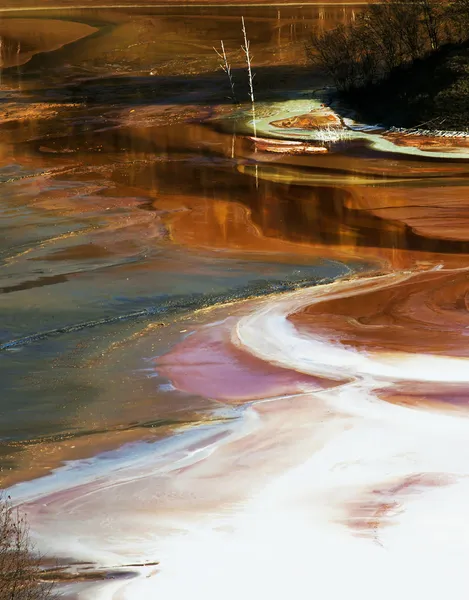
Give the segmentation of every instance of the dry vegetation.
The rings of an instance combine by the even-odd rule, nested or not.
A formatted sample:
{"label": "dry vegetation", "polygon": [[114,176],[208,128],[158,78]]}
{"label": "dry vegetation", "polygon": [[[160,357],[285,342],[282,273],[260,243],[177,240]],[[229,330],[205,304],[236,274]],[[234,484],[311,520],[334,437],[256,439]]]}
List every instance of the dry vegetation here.
{"label": "dry vegetation", "polygon": [[33,553],[30,541],[28,526],[25,518],[17,509],[13,508],[8,498],[0,497],[0,600],[51,600],[54,596],[52,584],[43,582],[41,576],[40,559]]}
{"label": "dry vegetation", "polygon": [[309,58],[330,76],[339,90],[348,90],[365,86],[385,78],[394,70],[439,50],[448,43],[461,43],[469,37],[469,0],[455,0],[449,4],[438,0],[384,0],[384,2],[371,4],[351,23],[326,32],[313,34],[308,50]]}
{"label": "dry vegetation", "polygon": [[384,0],[384,2],[371,4],[351,23],[323,33],[313,35],[308,51],[311,61],[330,76],[341,96],[365,121],[384,125],[423,130],[469,131],[469,0],[455,0],[448,2],[433,0]]}

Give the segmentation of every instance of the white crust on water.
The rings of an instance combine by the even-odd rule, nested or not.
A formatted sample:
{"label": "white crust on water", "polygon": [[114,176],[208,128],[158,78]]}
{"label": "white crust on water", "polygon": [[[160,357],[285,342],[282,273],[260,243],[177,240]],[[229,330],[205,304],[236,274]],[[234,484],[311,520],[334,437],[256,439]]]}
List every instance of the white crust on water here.
{"label": "white crust on water", "polygon": [[381,381],[415,381],[469,383],[469,363],[468,359],[424,355],[399,352],[392,355],[375,352],[363,353],[318,335],[314,336],[300,333],[288,319],[289,316],[307,306],[331,300],[354,296],[385,288],[412,278],[412,273],[398,273],[390,275],[335,283],[306,290],[301,290],[286,294],[276,302],[269,301],[253,313],[242,318],[238,322],[232,336],[232,340],[234,344],[264,361],[286,368],[309,374],[340,380],[350,377],[357,378],[372,377],[377,384]]}
{"label": "white crust on water", "polygon": [[[423,150],[417,147],[399,145],[376,131],[376,127],[356,123],[350,118],[343,118],[344,127],[327,127],[308,130],[297,128],[284,129],[274,126],[271,122],[302,115],[303,113],[323,109],[323,100],[314,96],[315,91],[311,90],[311,98],[297,98],[269,104],[268,107],[275,107],[276,113],[272,109],[269,116],[255,119],[255,127],[257,134],[262,136],[294,141],[331,143],[340,142],[346,143],[350,141],[359,140],[367,142],[376,151],[432,158],[469,159],[469,148],[433,151]],[[248,125],[254,128],[254,124],[251,120]],[[450,137],[441,135],[438,137]]]}
{"label": "white crust on water", "polygon": [[[64,524],[69,537],[62,542],[92,557],[103,546],[115,551],[102,523],[132,517],[138,510],[133,500],[155,499],[154,511],[143,511],[115,542],[122,560],[135,561],[135,556],[161,561],[156,569],[141,568],[136,579],[92,586],[78,593],[79,600],[178,600],[185,598],[212,600],[285,600],[338,599],[365,600],[467,600],[469,586],[467,563],[469,556],[469,419],[391,405],[372,394],[376,383],[415,379],[438,382],[469,381],[468,362],[441,357],[439,370],[424,357],[400,355],[392,365],[377,354],[367,356],[327,340],[301,334],[288,320],[289,314],[313,303],[379,289],[409,280],[413,274],[403,273],[326,285],[255,303],[253,313],[239,319],[232,335],[237,346],[265,361],[303,372],[353,380],[324,391],[252,404],[245,412],[246,422],[235,432],[212,445],[195,463],[189,452],[192,436],[181,454],[189,459],[182,470],[146,457],[133,475],[131,463],[113,472],[109,487],[101,470],[94,484],[100,500],[88,505],[89,489],[67,483],[72,494],[61,504],[46,494],[35,502],[50,518],[46,530],[52,547]],[[221,495],[227,485],[243,493],[243,500],[208,505],[203,514],[191,514],[190,498],[203,494],[215,476]],[[187,495],[186,512],[162,513],[156,495],[158,476],[167,481],[170,475],[171,492]],[[132,486],[139,490],[115,516],[114,494],[133,494]],[[262,480],[259,486],[247,486],[246,472]],[[179,527],[163,535],[156,525],[161,523]],[[357,537],[360,522],[365,524],[367,537]],[[88,520],[82,520],[89,506],[94,509]],[[52,489],[60,490],[60,476]]]}

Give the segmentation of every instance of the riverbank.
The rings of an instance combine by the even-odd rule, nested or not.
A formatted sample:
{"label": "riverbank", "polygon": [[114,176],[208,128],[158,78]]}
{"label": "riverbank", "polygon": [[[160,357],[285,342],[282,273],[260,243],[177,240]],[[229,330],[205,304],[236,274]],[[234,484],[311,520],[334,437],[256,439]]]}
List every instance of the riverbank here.
{"label": "riverbank", "polygon": [[389,76],[380,82],[347,91],[341,93],[341,100],[358,113],[360,119],[365,122],[382,124],[387,128],[393,127],[424,130],[428,132],[436,131],[465,132],[469,131],[469,103],[468,99],[469,85],[469,41],[462,44],[449,44],[423,58],[415,60],[410,64],[394,69]]}

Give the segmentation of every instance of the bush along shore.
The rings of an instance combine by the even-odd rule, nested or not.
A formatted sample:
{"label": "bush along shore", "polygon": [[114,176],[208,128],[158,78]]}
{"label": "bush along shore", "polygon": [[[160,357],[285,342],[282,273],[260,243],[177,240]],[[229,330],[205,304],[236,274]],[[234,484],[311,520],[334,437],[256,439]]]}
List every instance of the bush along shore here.
{"label": "bush along shore", "polygon": [[423,132],[469,132],[469,0],[455,0],[450,3],[433,0],[411,0],[406,3],[395,0],[386,0],[382,3],[369,5],[350,23],[326,32],[314,32],[307,50],[310,60],[332,79],[341,103],[353,109],[365,122],[382,124],[388,128],[403,128]]}

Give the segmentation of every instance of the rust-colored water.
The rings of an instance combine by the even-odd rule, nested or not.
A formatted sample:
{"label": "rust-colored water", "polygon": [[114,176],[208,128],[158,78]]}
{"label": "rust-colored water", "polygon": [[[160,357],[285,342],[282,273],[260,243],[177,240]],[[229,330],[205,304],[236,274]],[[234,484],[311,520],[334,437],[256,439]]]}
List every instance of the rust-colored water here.
{"label": "rust-colored water", "polygon": [[[297,597],[339,598],[351,592],[368,600],[391,572],[408,582],[409,597],[465,597],[466,532],[463,526],[469,461],[467,450],[467,310],[469,242],[468,161],[385,152],[352,141],[321,155],[293,156],[257,151],[246,132],[245,105],[234,110],[213,47],[225,40],[242,101],[247,97],[239,18],[244,15],[254,57],[259,112],[272,110],[273,102],[325,85],[304,61],[304,45],[313,29],[352,20],[359,8],[308,5],[303,7],[247,7],[72,9],[6,13],[0,20],[0,270],[1,483],[27,510],[35,542],[43,552],[68,564],[86,561],[95,570],[116,575],[116,581],[65,585],[66,597],[127,599],[201,597]],[[393,581],[379,595],[394,599],[400,590]],[[311,562],[322,571],[313,578]]]}

